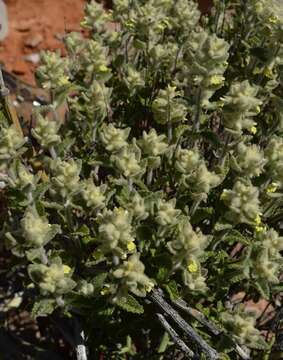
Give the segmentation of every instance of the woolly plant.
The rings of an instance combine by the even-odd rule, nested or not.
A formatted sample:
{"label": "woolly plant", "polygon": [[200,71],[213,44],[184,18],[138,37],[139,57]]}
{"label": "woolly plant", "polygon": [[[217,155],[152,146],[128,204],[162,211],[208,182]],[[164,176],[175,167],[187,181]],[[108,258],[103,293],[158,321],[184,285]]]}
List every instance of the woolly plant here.
{"label": "woolly plant", "polygon": [[[15,258],[24,275],[20,279],[34,316],[50,314],[56,309],[67,316],[79,316],[88,339],[87,344],[90,358],[141,359],[179,358],[178,349],[163,332],[155,316],[156,310],[150,294],[161,288],[168,300],[183,299],[192,307],[200,310],[222,330],[216,338],[194,321],[188,320],[223,359],[239,359],[232,341],[245,348],[252,358],[265,359],[277,349],[275,332],[265,339],[261,319],[249,313],[247,306],[235,306],[234,299],[240,294],[247,300],[265,299],[276,309],[281,306],[282,276],[283,156],[282,49],[283,6],[280,0],[240,1],[215,1],[215,7],[209,16],[201,16],[196,3],[186,0],[115,0],[111,11],[105,11],[100,3],[92,2],[86,5],[82,27],[85,33],[73,32],[64,37],[67,56],[61,57],[60,53],[45,52],[36,74],[38,81],[51,95],[51,104],[34,110],[35,127],[23,137],[14,126],[2,120],[0,143],[1,184],[7,201],[7,215],[2,221],[2,240]],[[67,110],[63,119],[58,110],[62,105]],[[197,355],[200,351],[192,345],[192,349]]]}

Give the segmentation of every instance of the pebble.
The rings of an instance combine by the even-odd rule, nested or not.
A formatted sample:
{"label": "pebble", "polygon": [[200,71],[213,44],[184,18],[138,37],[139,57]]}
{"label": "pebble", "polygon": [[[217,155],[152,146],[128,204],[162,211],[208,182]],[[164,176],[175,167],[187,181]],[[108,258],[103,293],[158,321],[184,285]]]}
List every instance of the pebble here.
{"label": "pebble", "polygon": [[22,32],[26,32],[30,30],[35,21],[32,19],[19,19],[15,25],[14,26],[17,31]]}
{"label": "pebble", "polygon": [[33,48],[37,47],[43,40],[43,36],[39,33],[35,33],[37,34],[33,34],[26,39],[25,42],[25,46]]}
{"label": "pebble", "polygon": [[40,61],[40,55],[37,53],[32,53],[27,55],[23,58],[27,61],[31,63],[36,64]]}

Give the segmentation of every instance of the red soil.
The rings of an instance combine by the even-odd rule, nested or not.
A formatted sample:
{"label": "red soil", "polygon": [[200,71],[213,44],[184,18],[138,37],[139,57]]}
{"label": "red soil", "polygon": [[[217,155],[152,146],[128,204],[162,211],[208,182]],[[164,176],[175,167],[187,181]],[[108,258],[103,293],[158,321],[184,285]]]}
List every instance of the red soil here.
{"label": "red soil", "polygon": [[34,83],[34,78],[33,74],[35,66],[34,64],[26,60],[26,56],[32,54],[38,54],[42,50],[46,50],[63,49],[62,42],[62,35],[67,32],[79,30],[79,24],[83,17],[84,0],[4,0],[8,8],[9,24],[9,32],[8,36],[0,45],[0,62],[4,63],[6,69],[18,75],[23,79],[30,83]]}
{"label": "red soil", "polygon": [[[0,45],[0,63],[3,63],[8,71],[12,72],[30,84],[34,84],[34,72],[36,65],[26,58],[31,54],[36,61],[41,50],[54,50],[59,48],[64,53],[61,37],[67,32],[79,30],[79,24],[83,17],[83,10],[86,0],[4,0],[8,8],[9,24],[9,32],[8,36]],[[212,4],[212,0],[199,0],[200,8],[204,14],[210,11]],[[111,0],[105,0],[111,6]]]}

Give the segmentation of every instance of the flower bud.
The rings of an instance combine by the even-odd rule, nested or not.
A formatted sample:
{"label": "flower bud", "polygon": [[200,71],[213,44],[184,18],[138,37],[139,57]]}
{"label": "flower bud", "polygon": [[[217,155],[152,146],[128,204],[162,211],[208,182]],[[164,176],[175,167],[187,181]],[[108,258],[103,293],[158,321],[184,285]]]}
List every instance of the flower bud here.
{"label": "flower bud", "polygon": [[130,132],[130,128],[122,129],[120,129],[115,127],[111,124],[107,125],[104,125],[101,129],[100,136],[101,140],[105,146],[106,149],[111,152],[116,152],[128,145],[127,140],[128,137]]}
{"label": "flower bud", "polygon": [[122,289],[122,293],[127,294],[125,293],[130,292],[137,296],[141,297],[145,297],[147,293],[151,291],[155,284],[144,274],[145,267],[139,258],[141,255],[136,253],[130,256],[127,261],[124,261],[122,265],[118,269],[113,272],[113,276],[118,279],[120,279],[120,286]]}
{"label": "flower bud", "polygon": [[221,196],[221,198],[228,207],[229,207],[230,211],[227,217],[231,220],[236,223],[241,223],[254,224],[256,219],[260,213],[259,194],[259,190],[249,182],[245,183],[241,181],[237,181],[234,185],[232,190],[224,190]]}
{"label": "flower bud", "polygon": [[61,139],[59,135],[58,136],[58,131],[60,127],[60,123],[51,120],[40,115],[39,115],[37,119],[36,125],[34,129],[31,130],[32,134],[39,143],[43,148],[48,148],[57,144],[60,143]]}
{"label": "flower bud", "polygon": [[28,208],[21,222],[21,226],[23,231],[23,235],[25,239],[26,245],[30,247],[40,247],[46,245],[60,230],[59,225],[50,225],[46,217],[39,216],[38,212],[33,208]]}

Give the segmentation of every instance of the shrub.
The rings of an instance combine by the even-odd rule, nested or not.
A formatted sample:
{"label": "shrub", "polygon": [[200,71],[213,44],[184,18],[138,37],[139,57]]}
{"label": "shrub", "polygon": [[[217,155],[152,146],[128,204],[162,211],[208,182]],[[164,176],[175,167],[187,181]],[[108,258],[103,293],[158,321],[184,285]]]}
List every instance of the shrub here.
{"label": "shrub", "polygon": [[[67,315],[79,317],[88,336],[88,347],[93,360],[103,354],[108,358],[162,358],[163,354],[175,358],[177,351],[165,334],[159,347],[163,332],[156,321],[152,295],[161,288],[173,302],[181,298],[191,306],[200,310],[224,332],[216,339],[200,328],[202,336],[226,359],[235,359],[239,357],[233,350],[233,341],[248,347],[252,357],[269,356],[271,349],[260,332],[260,321],[243,306],[234,306],[233,298],[242,292],[246,301],[264,298],[275,307],[280,301],[283,240],[282,233],[283,144],[282,67],[282,48],[283,6],[279,0],[241,1],[215,1],[214,12],[208,17],[202,17],[195,2],[185,0],[116,0],[112,11],[105,12],[101,4],[93,2],[86,5],[84,19],[81,24],[88,34],[70,33],[64,38],[68,56],[62,58],[59,53],[45,52],[37,72],[38,82],[51,93],[52,103],[35,110],[36,125],[24,139],[14,126],[2,121],[0,146],[1,178],[9,208],[1,231],[6,246],[24,269],[22,284],[34,316],[50,313],[56,309]],[[60,118],[58,108],[63,104],[67,109],[65,118]],[[227,330],[233,338],[225,336]],[[193,351],[200,351],[192,344]]]}

